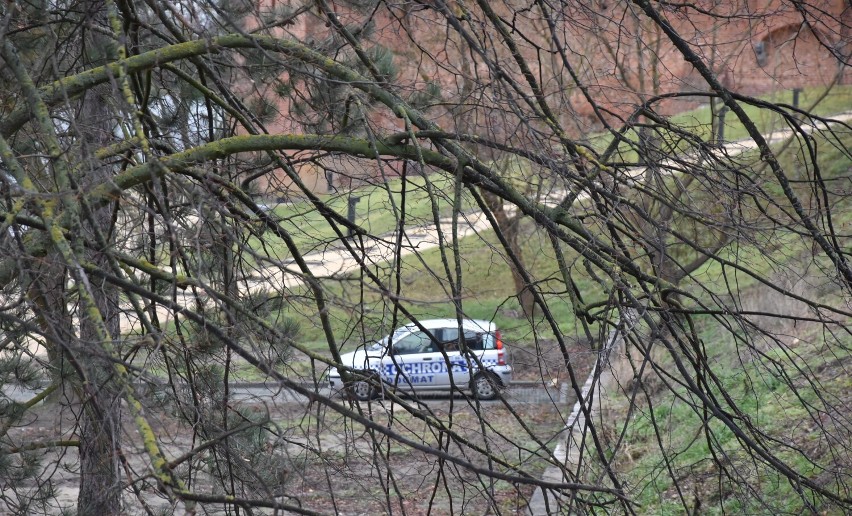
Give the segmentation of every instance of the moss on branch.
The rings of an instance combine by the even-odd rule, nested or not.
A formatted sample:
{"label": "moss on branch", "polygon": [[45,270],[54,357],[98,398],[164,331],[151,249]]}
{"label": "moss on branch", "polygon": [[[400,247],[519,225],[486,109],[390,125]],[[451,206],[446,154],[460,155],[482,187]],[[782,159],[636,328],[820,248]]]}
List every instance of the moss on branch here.
{"label": "moss on branch", "polygon": [[[174,172],[209,161],[220,159],[228,156],[247,152],[301,150],[345,153],[351,155],[374,159],[384,156],[390,156],[408,159],[418,159],[418,151],[415,146],[405,145],[387,145],[380,141],[372,142],[366,139],[340,136],[306,135],[285,134],[287,135],[245,135],[232,137],[212,142],[144,164],[129,169],[116,177],[111,183],[102,185],[91,192],[89,199],[94,204],[105,202],[120,195],[125,190],[148,181],[155,177],[164,175],[170,171]],[[427,164],[446,170],[454,170],[455,161],[437,152],[421,148],[419,152]]]}

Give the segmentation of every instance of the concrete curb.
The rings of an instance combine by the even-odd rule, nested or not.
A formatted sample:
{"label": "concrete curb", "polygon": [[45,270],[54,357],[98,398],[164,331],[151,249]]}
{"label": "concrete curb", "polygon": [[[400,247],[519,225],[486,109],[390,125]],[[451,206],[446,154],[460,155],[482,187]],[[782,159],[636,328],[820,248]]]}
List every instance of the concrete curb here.
{"label": "concrete curb", "polygon": [[[541,480],[552,483],[563,483],[576,482],[579,480],[566,476],[563,470],[577,469],[585,449],[589,446],[585,440],[589,425],[582,407],[584,403],[590,416],[594,418],[601,408],[601,397],[606,396],[606,392],[615,382],[611,360],[623,351],[624,334],[635,326],[639,317],[630,310],[623,313],[621,320],[629,328],[623,328],[621,322],[609,334],[606,345],[581,389],[581,395],[575,403],[563,429],[561,438],[554,450],[551,458],[562,467],[549,466],[542,475]],[[551,490],[546,491],[539,486],[534,493],[527,507],[527,514],[531,516],[562,514],[567,510],[565,497],[561,494]]]}

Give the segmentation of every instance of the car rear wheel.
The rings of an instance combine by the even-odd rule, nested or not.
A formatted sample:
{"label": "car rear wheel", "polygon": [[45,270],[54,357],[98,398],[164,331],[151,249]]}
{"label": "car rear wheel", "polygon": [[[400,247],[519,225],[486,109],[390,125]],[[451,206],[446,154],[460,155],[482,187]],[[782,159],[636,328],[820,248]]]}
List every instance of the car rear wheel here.
{"label": "car rear wheel", "polygon": [[374,373],[363,371],[356,374],[363,375],[365,379],[353,381],[348,387],[349,392],[357,401],[367,401],[376,398],[378,394],[378,391],[374,384],[378,384],[380,380],[378,376]]}
{"label": "car rear wheel", "polygon": [[480,400],[491,400],[496,398],[501,387],[500,382],[496,376],[493,373],[483,372],[475,375],[471,382],[471,390],[476,398]]}

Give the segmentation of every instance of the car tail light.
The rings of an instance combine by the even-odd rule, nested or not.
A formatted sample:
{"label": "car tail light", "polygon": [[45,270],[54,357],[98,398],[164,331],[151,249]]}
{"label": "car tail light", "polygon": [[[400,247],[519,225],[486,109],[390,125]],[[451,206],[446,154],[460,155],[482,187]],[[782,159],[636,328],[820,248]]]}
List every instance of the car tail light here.
{"label": "car tail light", "polygon": [[504,357],[504,352],[502,350],[498,352],[497,359],[497,365],[503,366],[506,365],[505,356]]}
{"label": "car tail light", "polygon": [[503,366],[506,365],[505,356],[503,350],[503,345],[500,331],[496,330],[494,334],[495,340],[495,347],[498,351],[497,356],[497,365]]}

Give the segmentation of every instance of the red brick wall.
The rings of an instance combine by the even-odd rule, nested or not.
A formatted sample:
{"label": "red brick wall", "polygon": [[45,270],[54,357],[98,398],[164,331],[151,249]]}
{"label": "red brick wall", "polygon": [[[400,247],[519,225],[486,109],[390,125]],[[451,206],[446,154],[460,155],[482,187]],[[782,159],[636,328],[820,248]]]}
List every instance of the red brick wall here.
{"label": "red brick wall", "polygon": [[[570,137],[579,137],[601,129],[604,123],[617,125],[643,102],[661,93],[708,92],[707,84],[666,38],[631,2],[607,0],[587,0],[571,3],[555,13],[571,70],[556,56],[546,28],[537,11],[523,11],[524,6],[512,0],[489,5],[506,20],[511,20],[519,50],[530,65],[548,102]],[[723,85],[745,95],[758,95],[780,90],[829,84],[838,79],[838,60],[826,46],[848,52],[851,14],[845,0],[809,0],[812,8],[804,18],[791,2],[778,0],[697,0],[690,9],[664,9],[661,14],[710,66]],[[407,3],[385,4],[366,14],[335,7],[342,22],[351,27],[369,27],[362,46],[380,45],[392,50],[397,71],[394,88],[405,99],[431,82],[439,86],[444,103],[427,110],[437,123],[449,131],[469,132],[520,146],[531,144],[536,123],[522,125],[503,91],[487,87],[497,82],[482,57],[474,54],[436,11]],[[464,24],[479,37],[487,30],[489,38],[482,38],[487,56],[529,92],[529,88],[507,49],[499,44],[499,34],[487,24],[473,2],[449,2],[458,15],[468,14]],[[322,15],[312,10],[277,35],[322,41],[332,32]],[[388,133],[405,130],[402,121],[382,106],[372,105],[369,118],[373,132]],[[301,131],[289,100],[275,97],[280,118],[269,126],[272,131]],[[706,97],[694,96],[685,100],[668,100],[653,105],[660,114],[673,114],[707,102]],[[326,188],[323,174],[311,166],[303,171],[318,191]],[[347,175],[380,176],[379,166],[362,168],[346,167]],[[575,73],[602,114],[603,121],[569,75]],[[838,81],[850,84],[849,72]],[[382,173],[394,174],[392,166]],[[514,100],[524,110],[523,100]]]}

